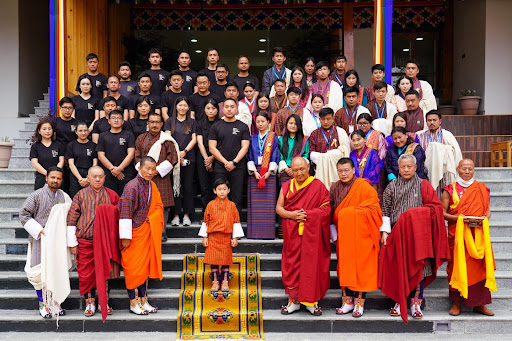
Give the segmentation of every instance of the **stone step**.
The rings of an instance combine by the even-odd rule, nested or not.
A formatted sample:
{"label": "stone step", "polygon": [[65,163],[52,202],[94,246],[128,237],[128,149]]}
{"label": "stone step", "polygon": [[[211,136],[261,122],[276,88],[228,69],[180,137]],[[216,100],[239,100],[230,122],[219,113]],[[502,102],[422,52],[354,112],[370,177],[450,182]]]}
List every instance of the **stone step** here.
{"label": "stone step", "polygon": [[[49,115],[50,111],[50,109],[49,108],[39,107],[34,107],[35,115],[41,117]],[[36,122],[38,122],[37,120]]]}
{"label": "stone step", "polygon": [[[32,289],[14,289],[12,290],[0,290],[0,309],[31,310],[35,308],[36,296]],[[448,311],[452,305],[449,299],[448,288],[440,289],[433,289],[427,288],[424,293],[425,304],[423,310],[427,312],[435,312]],[[154,289],[149,292],[152,305],[156,306],[161,310],[167,310],[178,309],[180,289]],[[268,310],[280,309],[282,305],[286,304],[287,296],[283,289],[262,289],[262,308]],[[379,291],[367,293],[365,304],[365,312],[371,310],[387,310],[393,305],[393,301]],[[512,310],[512,289],[503,289],[491,294],[493,303],[488,307],[493,310]],[[125,289],[112,289],[109,296],[109,305],[116,311],[121,311],[127,308],[127,294]],[[341,306],[341,289],[329,289],[319,304],[323,309],[333,309]],[[76,287],[61,306],[67,310],[85,309],[84,299],[79,295],[79,291]]]}
{"label": "stone step", "polygon": [[512,205],[512,192],[500,192],[496,193],[496,192],[492,193],[491,191],[491,194],[490,205],[500,207],[509,207],[509,209]]}
{"label": "stone step", "polygon": [[33,136],[35,129],[33,130],[19,130],[19,134],[18,136],[22,139],[29,139]]}
{"label": "stone step", "polygon": [[34,178],[34,169],[31,167],[25,167],[27,168],[13,169],[0,169],[0,180],[33,180]]}
{"label": "stone step", "polygon": [[23,204],[27,197],[27,193],[19,194],[8,194],[0,193],[0,207],[7,208],[20,208]]}
{"label": "stone step", "polygon": [[42,100],[38,100],[39,103],[39,107],[42,108],[49,108],[49,100],[44,99]]}
{"label": "stone step", "polygon": [[34,189],[34,179],[29,180],[0,180],[0,193],[11,194],[11,193],[29,195]]}
{"label": "stone step", "polygon": [[[322,316],[312,316],[303,308],[299,312],[289,315],[282,315],[279,310],[263,310],[264,328],[265,332],[274,333],[282,333],[283,338],[289,333],[316,333],[345,333],[379,333],[381,338],[383,333],[428,333],[441,332],[456,336],[467,333],[469,338],[474,334],[507,334],[512,333],[512,312],[505,310],[495,310],[495,317],[487,317],[470,312],[454,317],[445,312],[427,312],[421,320],[409,319],[409,324],[405,326],[400,317],[391,317],[388,310],[367,310],[362,318],[355,319],[350,315],[336,315],[334,310],[325,309]],[[64,316],[59,318],[59,337],[68,332],[176,332],[178,310],[162,310],[155,314],[144,316],[138,316],[129,313],[127,309],[114,312],[103,324],[100,313],[90,317],[84,317],[83,311],[71,310]],[[0,310],[0,331],[23,332],[55,332],[56,326],[56,321],[52,319],[43,320],[35,310],[15,311],[17,316],[13,319],[12,310]],[[332,335],[332,338],[341,338],[342,334]]]}
{"label": "stone step", "polygon": [[491,221],[498,222],[504,222],[508,223],[512,222],[512,205],[508,204],[510,205],[507,207],[501,207],[491,206],[490,209],[492,214],[491,217]]}
{"label": "stone step", "polygon": [[[43,117],[48,115],[48,109],[40,108],[39,109],[40,114],[36,113],[38,112],[37,108],[34,108],[35,112],[34,114],[30,114],[29,117],[29,122],[32,122],[37,124],[40,120]],[[41,115],[41,111],[43,112]]]}
{"label": "stone step", "polygon": [[37,122],[33,122],[29,121],[24,123],[24,127],[25,129],[23,130],[30,130],[35,131],[37,127]]}
{"label": "stone step", "polygon": [[[19,147],[29,147],[31,146],[31,142],[30,139],[20,138],[14,138],[13,141],[15,144],[14,148]],[[25,156],[28,158],[28,155]]]}
{"label": "stone step", "polygon": [[489,188],[490,188],[491,193],[510,192],[512,192],[512,179],[501,179],[497,180],[496,179],[492,180],[488,180],[484,181],[485,185]]}
{"label": "stone step", "polygon": [[512,179],[512,167],[477,167],[475,170],[475,178],[479,181],[495,180],[508,179]]}
{"label": "stone step", "polygon": [[[6,266],[2,266],[2,271],[0,271],[0,289],[23,289],[32,288],[31,284],[27,281],[26,274],[22,271],[6,269]],[[163,281],[150,279],[149,284],[151,288],[157,289],[180,288],[182,270],[178,271],[163,271]],[[275,289],[284,289],[282,282],[282,275],[281,271],[271,271],[261,270],[262,288]],[[495,274],[498,290],[508,288],[512,288],[512,271],[496,270]],[[427,288],[434,289],[445,289],[448,285],[446,271],[438,270],[437,279]],[[124,278],[122,275],[120,278],[108,281],[110,289],[121,289],[125,288]],[[339,289],[339,284],[336,271],[330,271],[331,283],[330,288],[335,289]],[[74,270],[70,275],[71,286],[78,289],[78,275]]]}
{"label": "stone step", "polygon": [[45,93],[43,94],[44,98],[45,101],[49,101],[49,93]]}
{"label": "stone step", "polygon": [[16,145],[13,147],[11,156],[17,156],[24,157],[28,159],[29,159],[30,151],[30,145],[28,144],[24,144],[22,145]]}
{"label": "stone step", "polygon": [[25,169],[31,167],[30,159],[26,156],[11,156],[11,158],[9,164],[9,169]]}

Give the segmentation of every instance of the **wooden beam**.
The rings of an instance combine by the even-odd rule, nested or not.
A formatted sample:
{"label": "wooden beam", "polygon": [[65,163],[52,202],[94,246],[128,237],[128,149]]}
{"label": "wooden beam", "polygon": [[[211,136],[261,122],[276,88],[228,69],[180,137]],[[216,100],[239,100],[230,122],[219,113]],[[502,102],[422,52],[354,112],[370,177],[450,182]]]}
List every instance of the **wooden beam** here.
{"label": "wooden beam", "polygon": [[354,47],[353,24],[353,3],[343,2],[343,38],[344,54],[347,59],[347,65],[346,70],[353,69],[355,64],[354,57]]}
{"label": "wooden beam", "polygon": [[440,65],[442,70],[440,83],[441,93],[441,104],[447,103],[451,103],[453,96],[453,38],[454,34],[453,15],[454,7],[453,0],[448,0],[445,12],[445,17],[444,28],[441,34],[441,43],[440,50],[444,52],[441,53],[441,63]]}

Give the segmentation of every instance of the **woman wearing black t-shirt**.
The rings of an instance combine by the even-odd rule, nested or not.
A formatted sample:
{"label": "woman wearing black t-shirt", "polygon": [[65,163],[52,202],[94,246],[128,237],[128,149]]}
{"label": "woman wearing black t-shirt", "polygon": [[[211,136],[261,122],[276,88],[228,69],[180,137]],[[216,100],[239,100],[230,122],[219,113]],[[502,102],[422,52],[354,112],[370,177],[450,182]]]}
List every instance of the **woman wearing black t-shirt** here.
{"label": "woman wearing black t-shirt", "polygon": [[91,95],[92,83],[91,78],[85,74],[80,77],[78,82],[79,84],[79,95],[73,97],[72,99],[75,107],[75,111],[74,116],[78,121],[82,121],[86,122],[89,127],[89,130],[92,131],[92,123],[99,119],[99,111],[97,107],[98,101],[96,98]]}
{"label": "woman wearing black t-shirt", "polygon": [[149,114],[151,110],[151,106],[149,97],[145,96],[139,96],[136,101],[136,112],[135,117],[128,121],[128,129],[134,134],[135,140],[140,135],[148,131],[148,127],[147,123]]}
{"label": "woman wearing black t-shirt", "polygon": [[214,179],[213,166],[214,158],[209,151],[208,145],[209,137],[209,131],[212,125],[220,119],[218,114],[219,110],[219,106],[216,100],[212,98],[210,98],[205,101],[204,112],[207,119],[200,120],[198,126],[199,124],[200,131],[197,136],[197,141],[199,150],[197,163],[198,175],[201,192],[201,199],[203,207],[203,211],[211,200],[213,200],[213,190]]}
{"label": "woman wearing black t-shirt", "polygon": [[170,223],[174,226],[179,225],[179,214],[183,212],[183,226],[191,226],[190,214],[194,212],[194,206],[193,202],[194,196],[193,179],[195,163],[195,154],[194,147],[197,141],[196,132],[197,134],[197,124],[195,120],[191,118],[190,102],[187,97],[181,96],[176,99],[175,106],[172,116],[166,122],[163,129],[174,138],[178,144],[180,151],[180,160],[182,169],[180,173],[181,179],[181,196],[175,198],[175,206],[174,217]]}
{"label": "woman wearing black t-shirt", "polygon": [[69,163],[69,167],[71,171],[69,196],[73,198],[75,194],[83,188],[90,186],[87,177],[89,168],[93,166],[97,166],[98,161],[95,149],[97,144],[88,139],[89,132],[86,122],[78,122],[76,129],[76,135],[79,137],[68,144],[66,152],[66,159]]}
{"label": "woman wearing black t-shirt", "polygon": [[59,142],[55,141],[54,129],[52,121],[47,118],[43,118],[37,125],[36,130],[32,139],[34,143],[32,144],[30,152],[30,158],[32,166],[36,169],[35,180],[35,184],[34,189],[36,190],[44,187],[46,180],[47,170],[49,167],[56,166],[62,168],[65,160],[63,146]]}

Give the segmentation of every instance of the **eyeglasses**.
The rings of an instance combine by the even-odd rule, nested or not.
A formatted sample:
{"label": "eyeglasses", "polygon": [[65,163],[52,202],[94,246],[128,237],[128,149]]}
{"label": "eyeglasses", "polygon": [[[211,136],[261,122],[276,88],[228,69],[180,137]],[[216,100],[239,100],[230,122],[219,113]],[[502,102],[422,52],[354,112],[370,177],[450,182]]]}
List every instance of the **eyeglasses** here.
{"label": "eyeglasses", "polygon": [[123,117],[110,117],[109,119],[113,121],[119,121],[123,120]]}
{"label": "eyeglasses", "polygon": [[71,111],[75,108],[73,107],[69,107],[65,106],[67,107],[61,107],[60,106],[61,110],[66,111]]}

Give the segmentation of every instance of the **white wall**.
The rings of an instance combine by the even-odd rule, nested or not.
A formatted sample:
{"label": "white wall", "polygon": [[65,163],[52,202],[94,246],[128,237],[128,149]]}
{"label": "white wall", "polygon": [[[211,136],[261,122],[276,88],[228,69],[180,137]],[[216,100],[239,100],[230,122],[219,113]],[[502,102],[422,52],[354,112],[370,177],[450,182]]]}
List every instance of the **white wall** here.
{"label": "white wall", "polygon": [[0,111],[0,136],[7,135],[1,129],[5,125],[3,120],[9,118],[16,118],[18,114],[18,103],[19,91],[18,87],[19,83],[18,77],[19,63],[19,40],[18,17],[18,0],[0,1],[0,40],[1,52],[0,75],[2,75],[0,79],[0,103],[2,103],[2,107]]}
{"label": "white wall", "polygon": [[485,108],[486,114],[512,114],[512,108],[510,108],[510,85],[512,82],[512,69],[511,65],[512,59],[512,22],[510,15],[512,12],[512,1],[508,0],[487,0],[486,4],[485,47]]}
{"label": "white wall", "polygon": [[363,86],[367,86],[371,84],[371,68],[373,64],[373,28],[367,28],[365,29],[354,29],[354,64],[360,78],[360,81]]}
{"label": "white wall", "polygon": [[[454,39],[453,56],[454,60],[453,81],[453,103],[456,104],[461,91],[465,89],[475,89],[479,95],[484,98],[487,94],[485,80],[485,66],[486,60],[485,45],[486,5],[485,0],[473,0],[469,1],[454,1]],[[485,110],[486,101],[481,101],[480,110]]]}

